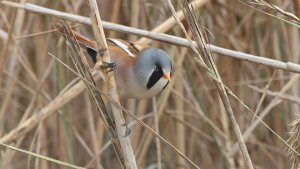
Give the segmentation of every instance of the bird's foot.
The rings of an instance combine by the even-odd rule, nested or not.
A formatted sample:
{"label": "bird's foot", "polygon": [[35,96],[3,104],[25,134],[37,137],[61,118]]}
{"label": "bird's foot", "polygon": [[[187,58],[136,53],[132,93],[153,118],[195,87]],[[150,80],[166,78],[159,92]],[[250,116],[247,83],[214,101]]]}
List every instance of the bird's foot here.
{"label": "bird's foot", "polygon": [[116,63],[112,62],[108,63],[109,62],[103,62],[101,66],[102,69],[107,69],[107,72],[110,72],[114,70],[116,66]]}
{"label": "bird's foot", "polygon": [[126,129],[124,137],[126,137],[130,135],[131,134],[131,130],[132,129],[128,128],[128,124],[126,122],[123,124],[121,125],[126,127]]}

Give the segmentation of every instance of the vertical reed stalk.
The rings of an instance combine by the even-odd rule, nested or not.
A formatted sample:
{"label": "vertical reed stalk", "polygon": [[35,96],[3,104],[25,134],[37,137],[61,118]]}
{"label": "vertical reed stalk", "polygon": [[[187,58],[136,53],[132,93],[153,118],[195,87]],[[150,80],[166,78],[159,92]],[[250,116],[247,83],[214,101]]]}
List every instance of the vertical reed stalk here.
{"label": "vertical reed stalk", "polygon": [[[121,156],[123,163],[125,169],[136,169],[137,167],[135,159],[132,148],[130,142],[129,137],[126,137],[127,130],[126,123],[120,108],[114,104],[110,104],[113,116],[113,119],[115,123],[117,139],[120,145],[119,149],[120,147]],[[110,63],[110,58],[109,53],[107,49],[108,48],[99,12],[96,0],[89,0],[90,10],[90,16],[94,33],[96,40],[98,48],[98,52],[101,56],[97,58],[98,63],[100,64],[104,62]],[[114,77],[112,72],[106,72],[104,74],[106,78],[109,90],[108,96],[113,100],[111,101],[119,103],[119,97],[118,95]]]}

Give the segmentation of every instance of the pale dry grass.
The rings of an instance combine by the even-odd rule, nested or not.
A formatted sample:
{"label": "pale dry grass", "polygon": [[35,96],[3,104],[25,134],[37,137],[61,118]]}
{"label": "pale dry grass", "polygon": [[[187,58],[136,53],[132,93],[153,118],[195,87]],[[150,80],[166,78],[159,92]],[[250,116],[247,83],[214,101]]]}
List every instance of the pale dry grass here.
{"label": "pale dry grass", "polygon": [[[51,32],[59,20],[49,15],[34,14],[25,10],[18,10],[1,4],[0,11],[0,143],[8,143],[13,146],[75,165],[88,168],[120,168],[120,164],[110,141],[111,136],[98,115],[96,108],[84,89],[84,85],[72,71],[51,56],[52,54],[75,71],[74,66],[66,51],[65,41],[59,33]],[[230,95],[232,109],[244,139],[254,168],[289,168],[298,165],[299,154],[294,151],[299,149],[299,124],[290,122],[298,119],[299,105],[299,75],[291,72],[298,72],[300,53],[300,42],[299,29],[292,25],[262,13],[234,0],[214,1],[198,0],[194,11],[199,11],[204,25],[213,36],[207,33],[209,42],[217,47],[225,48],[258,56],[268,56],[268,59],[254,58],[239,58],[240,54],[233,58],[222,56],[233,53],[218,52],[212,47],[213,57],[223,82],[237,97],[263,120],[264,124],[235,99]],[[141,33],[133,29],[114,31],[118,28],[113,26],[112,30],[105,29],[106,36],[126,39],[161,47],[169,52],[174,61],[174,74],[168,88],[153,103],[151,99],[147,100],[121,100],[122,105],[153,129],[177,149],[172,148],[161,139],[157,140],[154,135],[141,122],[137,122],[128,113],[124,112],[128,125],[131,129],[130,140],[138,168],[194,168],[187,158],[200,168],[213,168],[217,169],[230,168],[242,169],[247,168],[240,151],[233,129],[213,81],[194,59],[196,55],[188,48],[168,43],[143,38],[135,35]],[[144,30],[151,30],[155,33],[160,32],[181,37],[185,36],[172,17],[167,1],[137,1],[105,0],[98,3],[102,20]],[[0,168],[65,168],[49,160],[44,160],[1,147],[0,154]],[[47,8],[88,17],[90,9],[87,0],[72,1],[68,0],[56,1],[19,0],[42,6]],[[283,1],[267,1],[269,5],[286,18],[294,14],[298,19],[300,13],[299,0],[287,0]],[[92,28],[88,26],[80,26],[74,21],[69,24],[77,26],[73,28],[89,37],[93,37]],[[174,0],[172,3],[178,12],[182,7],[179,2]],[[153,38],[162,40],[165,36],[157,34],[149,34]],[[189,35],[194,40],[186,21],[182,21]],[[179,39],[178,43],[189,45],[185,40]],[[292,160],[289,160],[287,149],[291,152]],[[290,148],[284,141],[289,139]],[[50,33],[39,33],[51,30]],[[171,38],[163,41],[171,42]],[[270,12],[265,8],[258,8]],[[292,135],[287,135],[290,130]],[[145,35],[149,32],[141,32]]]}

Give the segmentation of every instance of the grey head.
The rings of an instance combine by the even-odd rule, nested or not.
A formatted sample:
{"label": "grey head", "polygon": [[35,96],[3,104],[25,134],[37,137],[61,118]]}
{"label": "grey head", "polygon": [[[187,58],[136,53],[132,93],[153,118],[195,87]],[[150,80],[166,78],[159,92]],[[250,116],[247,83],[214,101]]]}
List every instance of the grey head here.
{"label": "grey head", "polygon": [[[148,48],[141,52],[140,57],[135,66],[136,76],[137,80],[141,83],[145,85],[147,89],[151,89],[161,78],[166,78],[169,82],[172,71],[172,62],[170,57],[168,53],[161,49],[155,48]],[[167,83],[162,87],[164,88],[166,87],[168,83]]]}

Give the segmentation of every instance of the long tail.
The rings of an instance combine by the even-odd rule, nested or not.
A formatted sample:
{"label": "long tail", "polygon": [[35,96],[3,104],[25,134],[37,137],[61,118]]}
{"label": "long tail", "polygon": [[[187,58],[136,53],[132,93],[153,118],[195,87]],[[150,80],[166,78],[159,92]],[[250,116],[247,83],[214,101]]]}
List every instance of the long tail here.
{"label": "long tail", "polygon": [[[91,40],[83,35],[73,30],[72,31],[72,32],[75,36],[79,43],[80,43],[85,46],[88,46],[92,48],[96,48],[96,42],[92,40]],[[58,31],[62,33],[64,33],[64,29],[60,26],[57,25],[55,26]]]}
{"label": "long tail", "polygon": [[[95,41],[91,40],[83,35],[73,30],[72,31],[72,32],[75,36],[78,42],[83,46],[84,46],[87,52],[90,56],[92,59],[95,64],[96,62],[96,58],[97,54],[96,47],[97,46]],[[65,33],[64,29],[61,26],[57,25],[55,26],[58,31],[63,34]]]}

